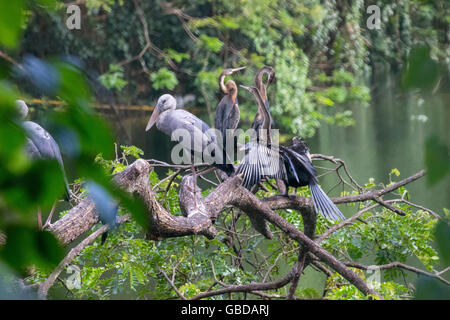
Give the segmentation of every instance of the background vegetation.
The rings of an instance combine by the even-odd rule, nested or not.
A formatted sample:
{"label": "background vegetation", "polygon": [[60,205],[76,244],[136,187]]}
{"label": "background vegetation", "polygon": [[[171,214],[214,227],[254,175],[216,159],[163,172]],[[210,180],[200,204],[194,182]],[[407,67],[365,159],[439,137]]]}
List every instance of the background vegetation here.
{"label": "background vegetation", "polygon": [[[123,170],[128,162],[143,156],[139,149],[123,147],[123,158],[114,152],[115,137],[110,125],[90,107],[100,103],[119,105],[152,104],[160,94],[170,91],[194,110],[200,110],[204,119],[211,124],[219,96],[217,78],[223,68],[247,65],[246,71],[232,77],[243,83],[252,83],[255,70],[264,65],[272,65],[276,71],[276,81],[269,97],[276,124],[285,139],[293,135],[312,138],[320,125],[326,123],[339,126],[356,125],[349,104],[368,109],[371,98],[371,87],[379,73],[392,73],[405,89],[417,91],[419,95],[435,94],[448,96],[450,55],[449,42],[450,15],[445,1],[282,1],[255,0],[225,1],[200,0],[190,1],[129,1],[95,0],[77,1],[82,10],[81,30],[69,30],[66,25],[68,1],[16,1],[0,3],[0,229],[9,239],[0,251],[2,270],[14,271],[15,275],[28,276],[27,284],[38,283],[45,279],[66,252],[49,232],[36,232],[34,217],[37,207],[49,208],[54,199],[61,196],[64,188],[55,162],[30,162],[23,150],[24,134],[18,125],[13,101],[19,97],[52,99],[63,102],[64,109],[47,111],[45,126],[60,144],[68,166],[81,181],[90,179],[99,183],[122,202],[120,213],[131,212],[135,218],[112,232],[103,246],[98,242],[86,248],[73,263],[81,269],[82,288],[68,290],[62,281],[52,289],[54,297],[107,299],[113,297],[152,298],[173,298],[177,295],[163,274],[174,275],[175,285],[186,298],[207,290],[215,281],[238,284],[275,278],[298,257],[296,244],[278,232],[272,241],[262,240],[240,216],[239,212],[229,211],[218,224],[224,228],[217,239],[209,240],[199,237],[187,237],[151,242],[144,239],[145,215],[139,201],[113,189],[109,182],[109,174]],[[416,258],[430,273],[448,264],[448,211],[439,211],[445,222],[438,223],[427,211],[401,204],[408,216],[400,217],[385,209],[370,210],[363,217],[369,224],[357,223],[334,234],[322,245],[343,260],[352,261],[370,260],[380,264]],[[435,297],[449,289],[426,281],[416,283],[396,268],[384,272],[379,291],[385,298]],[[439,182],[450,172],[448,137],[432,136],[424,144],[429,184]],[[335,273],[322,286],[322,291],[312,287],[299,287],[296,295],[301,298],[358,299],[364,296]],[[366,7],[376,3],[381,9],[382,29],[368,30]],[[247,128],[257,110],[251,99],[241,99],[241,127]],[[173,214],[179,214],[177,190],[172,187],[163,201]],[[296,211],[280,210],[279,214],[301,229],[301,218]],[[330,223],[319,218],[317,233],[323,232]],[[155,186],[165,177],[152,173],[149,181]],[[4,271],[0,281],[13,282],[14,276]],[[364,188],[370,191],[379,181],[368,181]],[[398,171],[392,170],[390,177],[394,182]],[[270,190],[258,196],[270,196],[275,191]],[[275,297],[286,293],[280,290],[271,294]],[[230,231],[238,235],[230,242]],[[167,180],[158,186],[164,191]],[[307,189],[299,191],[299,195],[307,195]],[[79,197],[86,196],[81,188]],[[236,293],[232,298],[244,298]]]}

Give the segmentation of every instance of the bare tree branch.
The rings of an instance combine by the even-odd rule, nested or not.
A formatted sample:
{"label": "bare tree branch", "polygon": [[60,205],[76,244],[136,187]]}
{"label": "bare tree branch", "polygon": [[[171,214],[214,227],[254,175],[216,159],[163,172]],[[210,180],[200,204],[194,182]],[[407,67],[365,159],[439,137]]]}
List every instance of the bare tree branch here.
{"label": "bare tree branch", "polygon": [[[384,270],[394,268],[399,268],[403,269],[419,274],[425,275],[429,277],[438,279],[444,283],[450,286],[450,282],[447,280],[441,277],[441,273],[431,273],[412,266],[407,265],[403,263],[396,261],[388,264],[380,265],[373,265],[369,266],[363,265],[358,263],[350,262],[345,263],[347,266],[357,268],[363,270]],[[443,270],[444,271],[447,269]]]}

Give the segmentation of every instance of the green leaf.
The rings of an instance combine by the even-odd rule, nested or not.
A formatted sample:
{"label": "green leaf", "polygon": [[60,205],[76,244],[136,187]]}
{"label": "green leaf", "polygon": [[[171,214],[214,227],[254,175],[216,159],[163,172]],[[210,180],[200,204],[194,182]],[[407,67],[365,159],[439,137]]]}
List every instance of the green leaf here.
{"label": "green leaf", "polygon": [[15,48],[17,46],[23,23],[24,19],[23,13],[25,1],[23,0],[16,0],[12,1],[2,0],[0,3],[0,43],[7,47],[11,48]]}
{"label": "green leaf", "polygon": [[140,159],[142,154],[144,154],[143,150],[135,146],[120,146],[120,147],[125,155],[129,155],[132,156],[137,159]]}
{"label": "green leaf", "polygon": [[48,232],[37,231],[33,228],[22,226],[11,226],[5,229],[5,233],[7,237],[7,241],[3,248],[0,251],[0,258],[16,271],[22,273],[25,269],[25,268],[33,265],[44,268],[52,268],[56,266],[63,257],[64,251],[59,244],[54,235]]}
{"label": "green leaf", "polygon": [[49,209],[57,199],[61,198],[64,191],[64,184],[63,175],[57,160],[34,160],[25,172],[15,175],[9,175],[5,180],[1,181],[0,186],[4,200],[10,206],[24,213],[29,213],[37,209],[38,204],[43,209]]}
{"label": "green leaf", "polygon": [[448,223],[443,221],[439,221],[435,228],[435,237],[436,241],[439,251],[439,253],[444,264],[446,265],[450,265],[450,227]]}
{"label": "green leaf", "polygon": [[447,146],[443,144],[437,136],[433,136],[428,138],[425,144],[425,163],[427,171],[427,181],[429,185],[434,184],[443,179],[450,171],[450,159],[449,155],[450,150]]}
{"label": "green leaf", "polygon": [[156,73],[152,73],[150,77],[153,83],[152,82],[152,87],[157,90],[162,89],[166,89],[173,90],[178,83],[178,81],[175,74],[171,71],[164,67],[159,69]]}
{"label": "green leaf", "polygon": [[59,89],[58,94],[61,98],[70,104],[80,106],[86,106],[90,100],[90,90],[86,80],[81,70],[75,65],[57,60],[52,63],[52,64],[58,72],[60,77],[61,84]]}
{"label": "green leaf", "polygon": [[167,51],[168,56],[172,59],[179,63],[183,60],[185,59],[189,59],[190,58],[190,54],[186,53],[176,52],[178,51],[169,48]]}
{"label": "green leaf", "polygon": [[109,71],[99,77],[99,81],[108,89],[115,89],[119,91],[121,91],[128,83],[127,81],[122,78],[124,78],[123,67],[118,65],[112,64],[109,67]]}
{"label": "green leaf", "polygon": [[399,170],[396,168],[395,168],[391,170],[391,174],[394,174],[398,177],[400,174]]}
{"label": "green leaf", "polygon": [[223,45],[223,42],[221,41],[216,37],[210,37],[206,35],[202,34],[199,38],[199,45],[206,49],[207,50],[216,53],[220,51]]}
{"label": "green leaf", "polygon": [[402,85],[406,88],[412,88],[431,89],[435,87],[440,75],[440,68],[439,64],[432,60],[430,56],[430,49],[426,47],[416,47],[410,50],[405,66],[402,72]]}

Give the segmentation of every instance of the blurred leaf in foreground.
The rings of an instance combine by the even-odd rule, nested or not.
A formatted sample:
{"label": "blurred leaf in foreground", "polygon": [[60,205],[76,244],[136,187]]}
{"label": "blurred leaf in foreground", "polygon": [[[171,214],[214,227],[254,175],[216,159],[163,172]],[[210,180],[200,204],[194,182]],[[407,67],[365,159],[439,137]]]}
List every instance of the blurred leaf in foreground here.
{"label": "blurred leaf in foreground", "polygon": [[44,268],[52,268],[56,266],[63,257],[64,251],[60,246],[54,236],[48,232],[38,231],[31,227],[19,226],[10,226],[4,230],[7,237],[7,242],[0,250],[0,256],[11,268],[20,273],[23,273],[27,267],[34,265]]}
{"label": "blurred leaf in foreground", "polygon": [[447,265],[450,265],[450,227],[448,223],[444,221],[439,221],[435,228],[435,234],[436,242],[438,247],[439,253],[443,263]]}
{"label": "blurred leaf in foreground", "polygon": [[433,136],[428,138],[425,145],[425,163],[427,171],[427,181],[429,184],[433,184],[443,179],[450,171],[450,157],[449,148],[441,142],[437,136]]}
{"label": "blurred leaf in foreground", "polygon": [[440,66],[438,63],[431,59],[429,48],[423,47],[416,47],[411,50],[408,56],[406,66],[403,71],[402,84],[405,88],[414,88],[427,89],[429,90],[434,88],[439,79],[440,73]]}
{"label": "blurred leaf in foreground", "polygon": [[10,1],[2,0],[0,3],[0,44],[12,48],[17,46],[18,40],[21,33],[21,29],[24,18],[23,12],[25,0],[18,0]]}

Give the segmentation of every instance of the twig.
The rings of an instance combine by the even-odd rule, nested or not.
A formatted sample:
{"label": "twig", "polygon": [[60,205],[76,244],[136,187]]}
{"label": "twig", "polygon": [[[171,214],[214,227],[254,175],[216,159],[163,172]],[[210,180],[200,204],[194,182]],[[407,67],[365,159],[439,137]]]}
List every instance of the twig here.
{"label": "twig", "polygon": [[[108,225],[104,225],[91,234],[82,241],[76,246],[70,250],[68,254],[65,257],[58,265],[55,269],[43,283],[39,287],[38,291],[38,295],[40,299],[46,299],[49,290],[53,285],[56,280],[60,274],[69,263],[76,257],[80,254],[83,249],[94,242],[97,237],[108,231],[109,227]],[[123,223],[129,221],[131,216],[126,215],[119,218],[119,223]]]}
{"label": "twig", "polygon": [[412,266],[407,265],[403,263],[396,261],[388,264],[380,265],[373,265],[369,266],[363,265],[358,263],[350,262],[345,263],[347,266],[357,268],[363,270],[382,270],[394,268],[401,268],[415,273],[418,274],[426,275],[426,276],[438,279],[444,283],[450,286],[450,282],[440,276],[440,273],[431,273]]}
{"label": "twig", "polygon": [[178,289],[175,285],[174,283],[168,276],[163,269],[158,266],[158,269],[163,275],[166,279],[177,294],[182,300],[187,300],[187,299]]}

